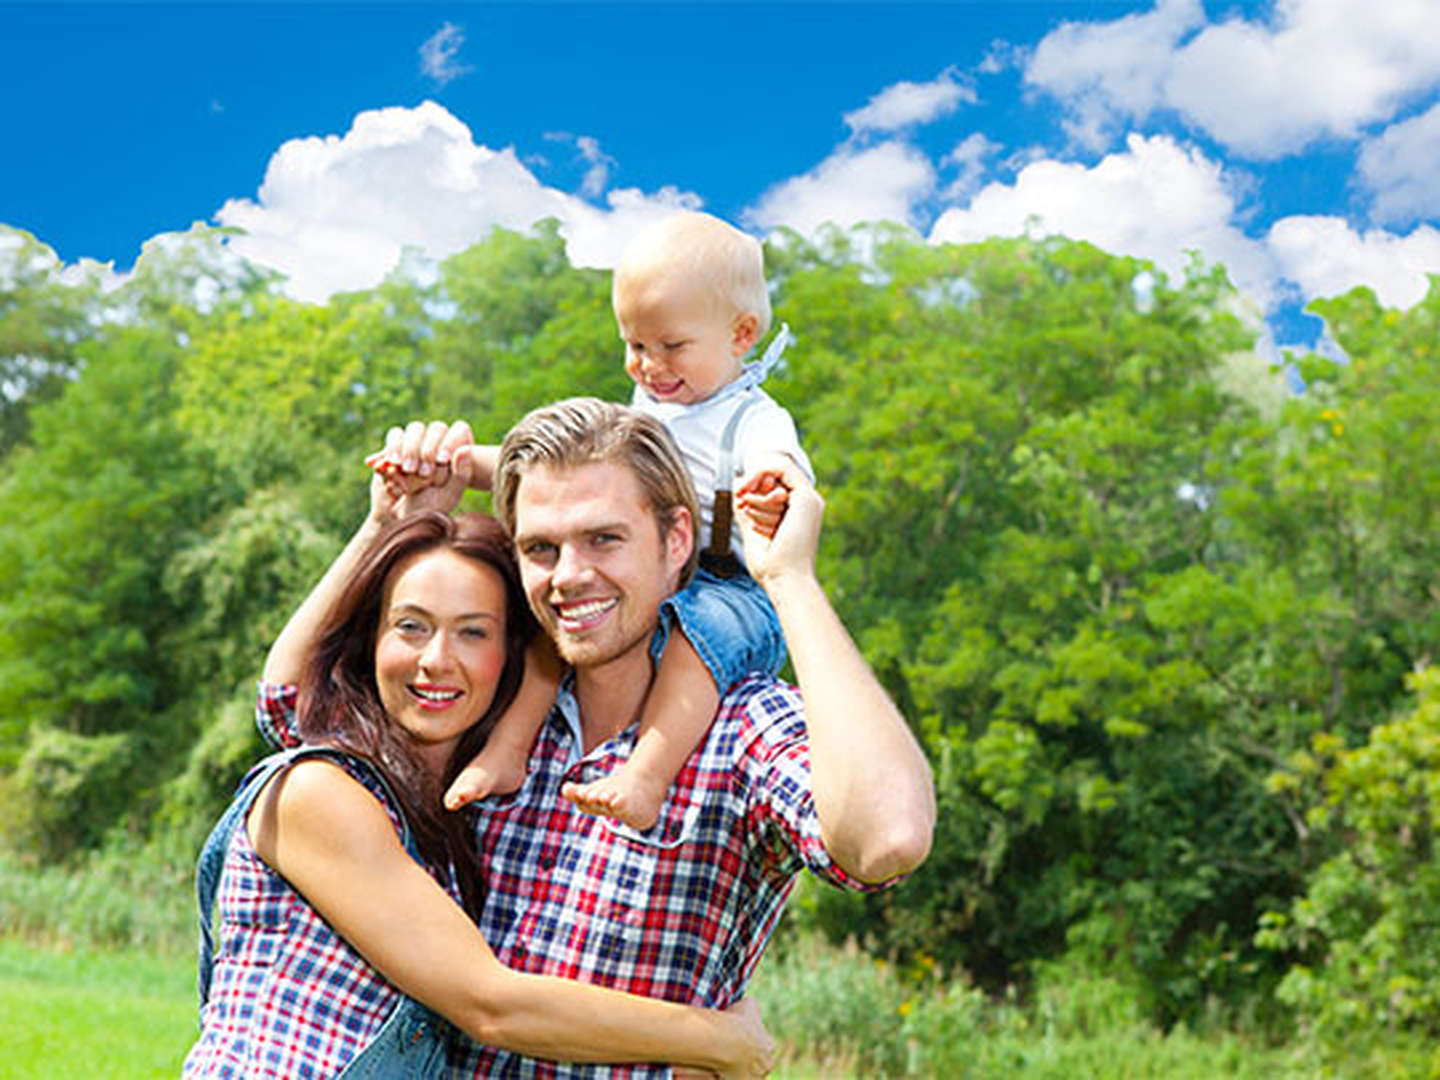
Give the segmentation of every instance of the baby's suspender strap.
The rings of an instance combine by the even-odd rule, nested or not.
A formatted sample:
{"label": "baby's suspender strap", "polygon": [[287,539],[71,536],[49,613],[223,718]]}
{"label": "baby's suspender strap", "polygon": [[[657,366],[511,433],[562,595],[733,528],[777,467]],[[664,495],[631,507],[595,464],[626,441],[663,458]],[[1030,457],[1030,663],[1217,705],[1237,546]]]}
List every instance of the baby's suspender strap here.
{"label": "baby's suspender strap", "polygon": [[733,500],[732,495],[735,472],[734,447],[737,430],[743,416],[759,397],[753,391],[744,394],[728,421],[722,435],[713,501],[712,522],[712,534],[707,553],[720,558],[730,553],[733,516]]}
{"label": "baby's suspender strap", "polygon": [[421,859],[395,793],[382,775],[365,761],[337,749],[323,746],[300,746],[274,754],[256,765],[242,782],[229,806],[206,840],[197,861],[196,888],[199,928],[199,957],[197,983],[200,1004],[202,1009],[208,999],[214,959],[216,904],[218,890],[230,841],[236,829],[242,825],[254,800],[276,773],[303,758],[318,757],[347,762],[365,768],[385,792],[402,823],[402,841],[406,851],[419,863]]}

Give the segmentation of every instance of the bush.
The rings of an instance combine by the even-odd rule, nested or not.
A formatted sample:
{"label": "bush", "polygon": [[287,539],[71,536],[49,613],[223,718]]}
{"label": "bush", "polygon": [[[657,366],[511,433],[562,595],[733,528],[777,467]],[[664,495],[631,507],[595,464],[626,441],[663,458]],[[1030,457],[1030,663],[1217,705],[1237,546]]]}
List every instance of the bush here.
{"label": "bush", "polygon": [[93,846],[124,813],[135,795],[126,779],[132,764],[134,739],[128,734],[83,735],[52,728],[34,727],[16,771],[6,782],[7,819],[4,823],[8,846],[20,851],[28,851],[45,863],[61,861],[79,850]]}

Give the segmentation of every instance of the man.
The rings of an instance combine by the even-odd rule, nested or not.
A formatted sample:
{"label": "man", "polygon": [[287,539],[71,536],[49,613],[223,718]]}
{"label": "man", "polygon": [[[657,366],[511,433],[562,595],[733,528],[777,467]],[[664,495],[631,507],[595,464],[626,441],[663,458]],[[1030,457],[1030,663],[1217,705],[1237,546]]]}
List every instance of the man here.
{"label": "man", "polygon": [[[874,888],[914,869],[928,853],[935,813],[929,767],[904,721],[868,668],[830,606],[813,571],[823,502],[798,468],[779,466],[777,480],[790,490],[786,511],[772,539],[746,529],[746,562],[777,608],[799,684],[799,694],[766,674],[751,676],[726,691],[709,733],[668,792],[657,826],[643,833],[581,812],[560,794],[562,786],[604,775],[628,754],[670,618],[663,601],[682,585],[695,564],[695,495],[677,450],[660,423],[625,407],[590,399],[572,399],[533,412],[510,431],[500,450],[494,481],[495,512],[513,536],[530,606],[572,670],[537,741],[522,789],[481,803],[477,833],[488,892],[480,930],[502,961],[521,971],[561,975],[687,1003],[724,1006],[740,998],[799,871],[805,868],[844,888]],[[392,458],[435,473],[470,440],[464,424],[391,433]],[[476,1075],[591,1076],[593,1066],[553,1066],[477,1046],[468,1065]]]}

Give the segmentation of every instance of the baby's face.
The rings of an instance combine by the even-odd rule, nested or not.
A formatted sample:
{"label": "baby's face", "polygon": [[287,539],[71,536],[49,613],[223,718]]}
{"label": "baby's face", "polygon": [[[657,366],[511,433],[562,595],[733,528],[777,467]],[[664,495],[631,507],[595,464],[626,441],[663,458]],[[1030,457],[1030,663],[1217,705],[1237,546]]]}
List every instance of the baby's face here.
{"label": "baby's face", "polygon": [[690,405],[706,400],[741,374],[741,358],[754,342],[753,316],[735,315],[727,317],[699,286],[653,280],[616,289],[615,308],[620,335],[626,347],[626,372],[653,400]]}

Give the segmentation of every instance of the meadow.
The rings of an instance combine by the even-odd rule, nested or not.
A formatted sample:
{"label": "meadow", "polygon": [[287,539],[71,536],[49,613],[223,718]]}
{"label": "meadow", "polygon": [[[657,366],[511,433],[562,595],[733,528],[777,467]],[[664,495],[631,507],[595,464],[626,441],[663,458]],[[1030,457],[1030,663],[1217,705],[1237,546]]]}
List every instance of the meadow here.
{"label": "meadow", "polygon": [[[786,1080],[886,1077],[1153,1080],[1292,1080],[1381,1076],[1421,1078],[1436,1076],[1440,1057],[1422,1042],[1395,1038],[1356,1042],[1343,1054],[1314,1046],[1261,1020],[1217,1012],[1192,1027],[1180,1023],[1165,1031],[1146,1018],[1133,993],[1114,977],[1061,964],[1043,968],[1025,992],[991,996],[927,961],[899,963],[878,959],[851,943],[831,943],[815,932],[784,923],[759,970],[752,990],[783,1050],[776,1076]],[[0,969],[0,1074],[8,1080],[69,1076],[117,1080],[176,1076],[195,1034],[194,934],[188,861],[182,854],[113,843],[99,855],[66,870],[28,865],[0,854]]]}

